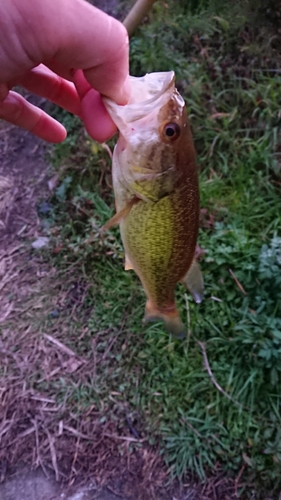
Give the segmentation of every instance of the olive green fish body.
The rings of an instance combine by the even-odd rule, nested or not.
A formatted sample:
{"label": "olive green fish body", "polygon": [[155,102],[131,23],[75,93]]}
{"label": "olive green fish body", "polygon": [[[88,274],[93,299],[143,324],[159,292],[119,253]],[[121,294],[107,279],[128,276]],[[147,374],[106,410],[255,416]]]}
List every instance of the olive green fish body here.
{"label": "olive green fish body", "polygon": [[156,202],[145,202],[141,201],[132,207],[129,214],[120,224],[123,242],[127,256],[142,283],[150,302],[161,312],[174,306],[174,291],[177,283],[185,276],[193,260],[196,242],[198,223],[198,207],[196,191],[191,193],[187,186],[182,186],[169,195],[162,198]]}

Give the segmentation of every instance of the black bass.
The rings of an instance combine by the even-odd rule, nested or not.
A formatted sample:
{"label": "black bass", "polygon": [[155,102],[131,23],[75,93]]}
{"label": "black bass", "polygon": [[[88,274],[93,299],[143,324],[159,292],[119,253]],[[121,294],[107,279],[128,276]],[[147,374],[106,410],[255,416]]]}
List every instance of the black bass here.
{"label": "black bass", "polygon": [[107,98],[103,98],[106,108],[119,130],[120,135],[113,154],[113,183],[117,214],[104,226],[108,228],[119,223],[125,252],[125,270],[133,269],[139,277],[147,296],[145,320],[163,319],[169,332],[178,336],[183,334],[185,330],[176,308],[174,294],[177,283],[182,282],[189,290],[198,304],[203,299],[203,280],[200,269],[194,258],[198,230],[199,212],[199,192],[195,150],[189,125],[184,101],[176,89],[174,71],[159,73],[152,73],[140,78],[131,77],[131,95],[129,103],[125,106],[118,105]]}

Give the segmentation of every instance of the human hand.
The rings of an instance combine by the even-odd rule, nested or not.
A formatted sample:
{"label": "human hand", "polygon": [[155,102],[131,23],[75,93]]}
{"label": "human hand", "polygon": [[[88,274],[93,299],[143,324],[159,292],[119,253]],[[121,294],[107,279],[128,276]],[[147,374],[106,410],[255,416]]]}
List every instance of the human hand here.
{"label": "human hand", "polygon": [[11,90],[15,85],[19,85],[36,94],[46,98],[81,118],[90,136],[98,141],[103,142],[115,133],[116,128],[104,107],[100,94],[106,95],[120,104],[126,104],[129,96],[128,63],[128,39],[126,30],[119,22],[83,0],[57,0],[53,2],[46,0],[37,0],[33,2],[26,0],[1,0],[0,5],[0,118],[19,126],[50,142],[62,142],[66,136],[65,128],[42,110],[26,101],[21,95]]}

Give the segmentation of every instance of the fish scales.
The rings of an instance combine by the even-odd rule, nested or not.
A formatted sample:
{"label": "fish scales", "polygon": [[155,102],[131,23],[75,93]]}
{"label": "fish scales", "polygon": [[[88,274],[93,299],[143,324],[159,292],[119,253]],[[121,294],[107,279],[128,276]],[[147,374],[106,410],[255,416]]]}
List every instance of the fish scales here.
{"label": "fish scales", "polygon": [[[158,203],[144,204],[138,204],[133,207],[124,224],[124,244],[130,259],[133,263],[145,289],[149,294],[154,303],[161,305],[159,309],[164,310],[174,304],[174,290],[177,283],[186,273],[193,259],[195,240],[193,236],[179,227],[177,222],[180,217],[186,217],[186,205],[178,203],[175,194],[162,198]],[[191,226],[196,224],[196,218],[190,222]],[[134,225],[130,225],[130,218],[134,218]],[[187,251],[188,245],[191,249],[187,259]],[[177,238],[173,237],[177,228]],[[167,213],[170,215],[167,224]]]}
{"label": "fish scales", "polygon": [[146,320],[163,319],[169,332],[179,335],[185,331],[175,305],[174,295],[176,284],[181,280],[187,287],[198,303],[203,299],[203,281],[199,267],[194,258],[198,230],[199,208],[199,194],[195,151],[183,100],[174,87],[174,72],[149,74],[141,78],[132,78],[132,96],[128,106],[119,106],[104,98],[105,105],[119,129],[120,135],[113,156],[113,182],[117,213],[106,227],[119,223],[126,256],[125,269],[134,269],[141,281],[147,296],[146,312],[145,316]]}

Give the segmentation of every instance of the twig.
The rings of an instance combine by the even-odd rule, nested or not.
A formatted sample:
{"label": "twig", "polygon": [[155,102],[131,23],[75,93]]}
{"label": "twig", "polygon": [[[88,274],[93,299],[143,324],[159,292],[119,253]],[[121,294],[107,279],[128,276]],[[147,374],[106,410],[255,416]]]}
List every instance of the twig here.
{"label": "twig", "polygon": [[125,436],[121,436],[105,433],[103,433],[103,436],[113,439],[121,440],[131,442],[136,442],[140,443],[145,441],[145,439],[138,439]]}
{"label": "twig", "polygon": [[71,471],[74,472],[75,477],[77,474],[75,468],[75,464],[77,460],[79,451],[80,441],[80,437],[78,437],[76,443],[75,447],[75,451],[71,467]]}
{"label": "twig", "polygon": [[59,481],[59,473],[57,463],[57,457],[55,448],[54,443],[55,439],[54,438],[47,429],[45,429],[46,433],[47,434],[50,448],[51,457],[53,468],[55,472],[56,481]]}
{"label": "twig", "polygon": [[144,17],[146,16],[153,4],[157,0],[137,0],[136,2],[128,14],[123,22],[124,25],[127,29],[129,36],[132,36],[137,28],[140,24]]}
{"label": "twig", "polygon": [[101,362],[103,362],[106,358],[108,354],[113,346],[117,339],[117,336],[115,336],[111,341],[108,346],[103,355],[101,359]]}
{"label": "twig", "polygon": [[11,441],[9,442],[9,446],[10,446],[15,443],[19,440],[33,433],[34,432],[36,432],[36,430],[35,426],[34,426],[30,428],[17,435],[17,437]]}
{"label": "twig", "polygon": [[219,137],[218,135],[216,136],[215,137],[212,143],[210,148],[209,155],[210,159],[212,157],[215,145]]}
{"label": "twig", "polygon": [[91,342],[91,346],[93,355],[93,364],[91,372],[92,372],[92,379],[95,385],[96,383],[97,365],[97,355],[96,351],[97,341],[97,337],[95,338],[93,338]]}
{"label": "twig", "polygon": [[232,270],[230,268],[229,271],[235,282],[242,293],[246,296],[247,296],[247,293]]}
{"label": "twig", "polygon": [[106,488],[107,489],[117,497],[119,498],[123,498],[123,495],[119,494],[110,487],[107,485]]}
{"label": "twig", "polygon": [[[42,459],[40,453],[39,435],[37,421],[35,417],[35,419],[30,421],[34,424],[35,435],[36,449],[37,455],[37,459],[44,472],[45,476],[48,478],[49,476],[45,467]],[[30,429],[29,429],[30,431],[32,430]]]}
{"label": "twig", "polygon": [[43,334],[44,337],[59,348],[61,350],[65,353],[70,356],[78,357],[76,353],[62,343],[58,340],[51,336],[47,334]]}
{"label": "twig", "polygon": [[55,375],[61,371],[61,366],[58,367],[51,371],[51,373],[46,376],[45,375],[38,380],[38,383],[41,383],[47,381],[45,380],[49,380]]}
{"label": "twig", "polygon": [[190,340],[191,335],[190,322],[190,316],[189,303],[187,294],[185,292],[184,296],[186,304],[187,320],[187,342],[186,351],[188,352]]}
{"label": "twig", "polygon": [[7,274],[5,277],[5,279],[4,277],[0,286],[0,291],[9,283],[16,277],[18,277],[18,272],[17,272],[13,274],[12,275],[8,273]]}
{"label": "twig", "polygon": [[[4,424],[2,430],[0,430],[0,438],[6,434],[10,429],[11,428],[13,427],[14,423],[14,419],[13,417],[12,419],[5,422],[8,425],[4,426]],[[14,417],[14,415],[12,416]]]}
{"label": "twig", "polygon": [[7,461],[4,459],[2,459],[1,462],[1,469],[0,480],[0,484],[2,484],[5,480],[7,469]]}
{"label": "twig", "polygon": [[205,346],[206,345],[202,342],[198,341],[198,343],[202,351],[203,356],[204,360],[204,365],[211,379],[211,380],[217,389],[228,399],[238,406],[238,407],[243,408],[243,405],[242,405],[234,399],[219,385],[214,376],[210,367]]}
{"label": "twig", "polygon": [[36,396],[31,396],[31,399],[37,401],[42,402],[55,404],[57,402],[53,399],[47,398]]}
{"label": "twig", "polygon": [[235,480],[235,494],[237,497],[238,499],[238,490],[239,482],[244,471],[246,466],[247,465],[243,464],[236,479]]}
{"label": "twig", "polygon": [[220,302],[224,302],[222,300],[217,297],[213,296],[210,297],[210,298],[215,301]]}
{"label": "twig", "polygon": [[90,436],[87,435],[82,433],[71,427],[64,424],[63,429],[69,432],[78,438],[81,438],[90,441],[96,441],[96,437]]}

